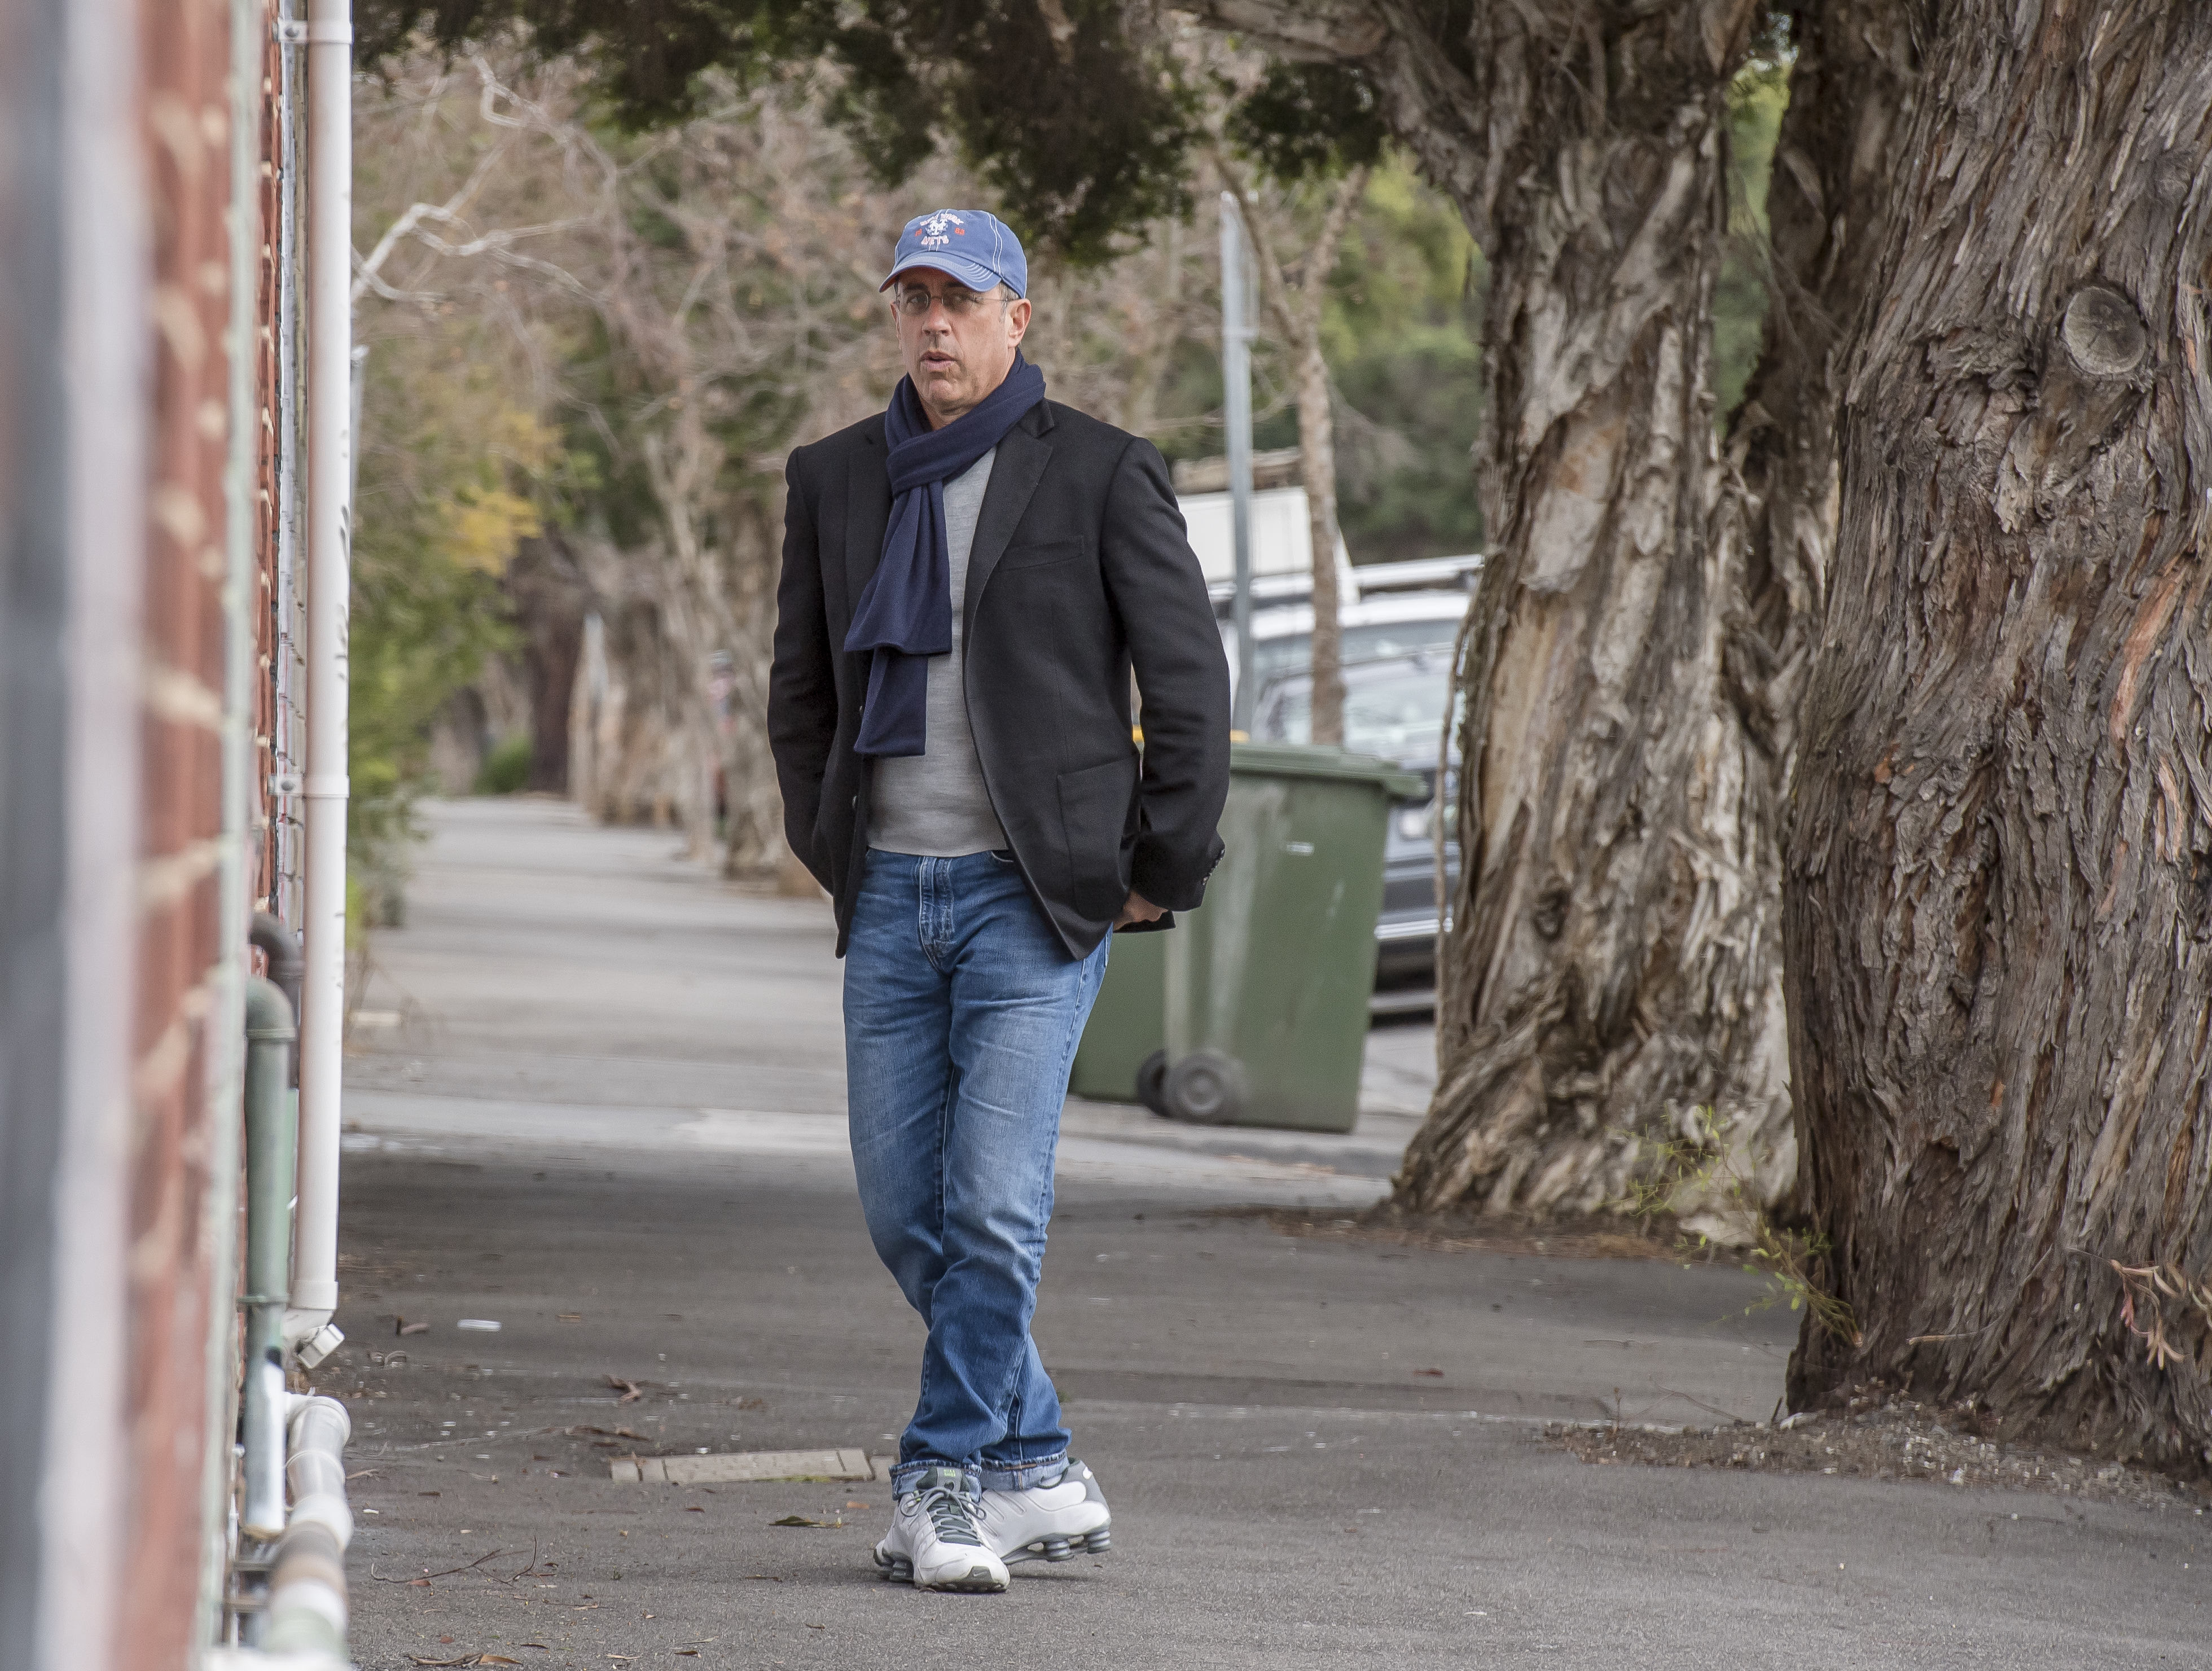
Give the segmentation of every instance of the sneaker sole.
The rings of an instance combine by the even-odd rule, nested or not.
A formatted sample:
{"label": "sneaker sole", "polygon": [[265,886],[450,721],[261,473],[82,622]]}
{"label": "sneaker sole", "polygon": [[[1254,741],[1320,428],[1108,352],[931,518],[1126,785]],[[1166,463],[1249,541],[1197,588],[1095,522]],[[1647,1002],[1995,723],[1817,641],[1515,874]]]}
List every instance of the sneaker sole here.
{"label": "sneaker sole", "polygon": [[1006,1582],[992,1576],[988,1567],[972,1567],[967,1577],[946,1578],[930,1584],[915,1583],[911,1561],[904,1558],[888,1556],[879,1548],[872,1553],[880,1577],[888,1582],[904,1583],[934,1590],[975,1594],[1001,1593],[1007,1588]]}
{"label": "sneaker sole", "polygon": [[1028,1561],[1041,1559],[1052,1563],[1067,1562],[1085,1554],[1097,1556],[1109,1553],[1111,1545],[1110,1522],[1088,1533],[1065,1539],[1043,1539],[1002,1554],[1001,1560],[1009,1567]]}

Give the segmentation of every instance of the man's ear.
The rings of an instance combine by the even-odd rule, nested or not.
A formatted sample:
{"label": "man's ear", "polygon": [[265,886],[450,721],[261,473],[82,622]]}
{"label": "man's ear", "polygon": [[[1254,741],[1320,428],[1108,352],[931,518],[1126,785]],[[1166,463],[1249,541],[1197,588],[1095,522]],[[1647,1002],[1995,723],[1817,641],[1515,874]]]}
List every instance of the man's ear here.
{"label": "man's ear", "polygon": [[1014,301],[1008,311],[1011,344],[1017,346],[1024,340],[1032,313],[1032,304],[1026,297]]}

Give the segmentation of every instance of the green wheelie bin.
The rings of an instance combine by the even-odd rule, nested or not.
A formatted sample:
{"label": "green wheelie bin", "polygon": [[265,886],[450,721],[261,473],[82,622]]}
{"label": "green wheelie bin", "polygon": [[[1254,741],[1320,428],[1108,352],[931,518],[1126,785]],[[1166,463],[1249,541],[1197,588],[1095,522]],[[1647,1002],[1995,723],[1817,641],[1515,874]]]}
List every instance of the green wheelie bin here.
{"label": "green wheelie bin", "polygon": [[1139,1080],[1148,1060],[1164,1049],[1164,995],[1166,944],[1178,930],[1133,933],[1118,933],[1113,937],[1106,974],[1075,1055],[1069,1089],[1077,1097],[1102,1101],[1137,1102],[1145,1100]]}
{"label": "green wheelie bin", "polygon": [[1164,935],[1166,1071],[1156,1105],[1173,1118],[1205,1123],[1346,1133],[1355,1124],[1376,957],[1374,933],[1381,902],[1387,821],[1395,799],[1425,793],[1420,778],[1378,759],[1322,745],[1234,744],[1231,787],[1220,828],[1225,854],[1208,884],[1205,903]]}

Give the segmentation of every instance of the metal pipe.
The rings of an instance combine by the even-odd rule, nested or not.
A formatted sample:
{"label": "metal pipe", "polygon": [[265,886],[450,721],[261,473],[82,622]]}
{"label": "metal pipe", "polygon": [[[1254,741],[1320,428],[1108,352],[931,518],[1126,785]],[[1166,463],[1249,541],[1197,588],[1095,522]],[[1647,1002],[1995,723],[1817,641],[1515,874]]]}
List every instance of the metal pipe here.
{"label": "metal pipe", "polygon": [[284,1524],[284,1434],[280,1413],[286,1389],[281,1342],[282,1309],[276,1313],[280,1343],[257,1349],[248,1358],[243,1393],[244,1492],[240,1511],[240,1532],[246,1536],[265,1543],[281,1535]]}
{"label": "metal pipe", "polygon": [[260,1645],[270,1654],[319,1654],[344,1662],[349,1612],[343,1555],[353,1532],[353,1521],[345,1496],[343,1452],[350,1434],[350,1420],[342,1403],[325,1396],[295,1399],[289,1426],[290,1455],[287,1468],[294,1506],[272,1558],[266,1623]]}
{"label": "metal pipe", "polygon": [[[268,892],[272,908],[287,922],[297,922],[302,909],[301,750],[304,747],[302,701],[301,488],[300,233],[301,143],[299,52],[287,38],[279,53],[276,93],[277,128],[276,323],[276,503],[274,513],[277,546],[276,580],[270,795],[275,822],[274,872]],[[279,34],[294,26],[297,0],[276,0]]]}
{"label": "metal pipe", "polygon": [[1233,618],[1237,650],[1231,729],[1249,736],[1257,694],[1253,688],[1251,500],[1253,489],[1252,432],[1249,351],[1254,335],[1250,288],[1240,214],[1234,194],[1224,191],[1220,196],[1220,240],[1226,454],[1231,491],[1235,585]]}
{"label": "metal pipe", "polygon": [[[289,1208],[295,1173],[295,1119],[287,1079],[296,1030],[289,1000],[275,981],[256,978],[247,985],[244,1111],[246,1136],[247,1211],[246,1288],[240,1302],[246,1309],[246,1370],[242,1423],[246,1477],[240,1528],[247,1535],[265,1540],[277,1536],[285,1526],[284,1496],[286,1406],[283,1356],[289,1277]],[[261,944],[262,921],[256,920],[256,945]]]}
{"label": "metal pipe", "polygon": [[[304,965],[299,941],[285,924],[266,911],[253,913],[249,934],[249,944],[264,953],[268,966],[268,977],[282,992],[289,1006],[288,1021],[295,1026],[294,1038],[296,1042],[296,1023],[301,995]],[[298,1054],[296,1043],[289,1054],[288,1084],[295,1089],[298,1084]]]}
{"label": "metal pipe", "polygon": [[350,223],[350,9],[349,0],[311,0],[304,35],[308,62],[309,179],[307,240],[309,592],[305,967],[301,1012],[298,1208],[289,1334],[300,1343],[300,1361],[312,1367],[342,1339],[329,1322],[337,1303],[337,1240],[347,893],[348,711],[347,632],[349,594]]}

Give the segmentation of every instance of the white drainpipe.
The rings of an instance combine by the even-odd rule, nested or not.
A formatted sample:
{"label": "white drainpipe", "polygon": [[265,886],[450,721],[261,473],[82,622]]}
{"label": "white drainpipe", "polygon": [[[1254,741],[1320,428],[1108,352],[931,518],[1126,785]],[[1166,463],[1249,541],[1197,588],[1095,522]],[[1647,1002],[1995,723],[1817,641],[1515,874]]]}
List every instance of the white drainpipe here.
{"label": "white drainpipe", "polygon": [[306,775],[305,973],[301,1023],[301,1085],[295,1250],[286,1331],[307,1365],[319,1362],[342,1338],[330,1322],[337,1303],[337,1237],[345,952],[348,771],[348,632],[350,526],[350,0],[310,0],[304,31],[308,66],[309,148],[307,283],[308,345],[308,649]]}

